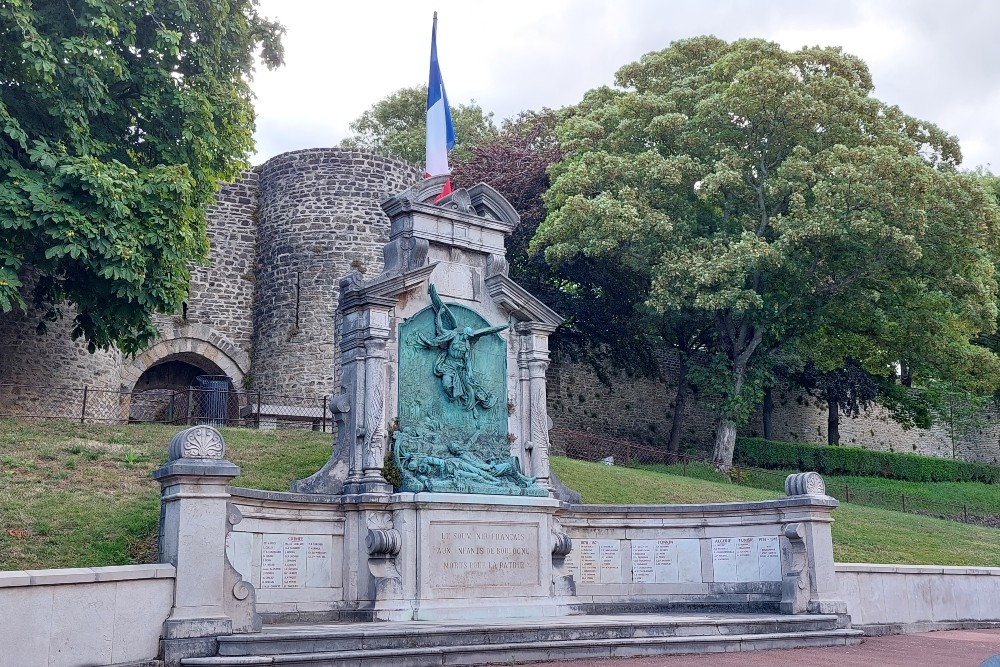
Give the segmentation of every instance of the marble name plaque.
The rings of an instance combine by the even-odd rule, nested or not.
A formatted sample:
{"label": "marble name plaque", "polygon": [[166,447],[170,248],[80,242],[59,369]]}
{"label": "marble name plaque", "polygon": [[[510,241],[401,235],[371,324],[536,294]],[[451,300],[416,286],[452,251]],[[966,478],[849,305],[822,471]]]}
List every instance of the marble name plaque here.
{"label": "marble name plaque", "polygon": [[431,522],[427,570],[428,580],[433,588],[444,589],[488,587],[534,586],[540,583],[540,569],[538,547],[538,525],[534,523],[487,523]]}
{"label": "marble name plaque", "polygon": [[702,583],[701,564],[701,548],[699,539],[684,538],[680,539],[631,540],[632,564],[632,582],[648,584],[655,583]]}
{"label": "marble name plaque", "polygon": [[580,539],[574,541],[573,553],[577,553],[577,559],[574,563],[574,574],[578,574],[578,582],[582,584],[593,584],[622,583],[621,542],[616,539]]}
{"label": "marble name plaque", "polygon": [[317,588],[332,587],[332,535],[263,534],[261,542],[260,589],[297,588]]}
{"label": "marble name plaque", "polygon": [[747,537],[712,538],[712,555],[714,582],[734,582],[743,583],[767,581],[781,581],[780,549],[777,536],[745,536]]}

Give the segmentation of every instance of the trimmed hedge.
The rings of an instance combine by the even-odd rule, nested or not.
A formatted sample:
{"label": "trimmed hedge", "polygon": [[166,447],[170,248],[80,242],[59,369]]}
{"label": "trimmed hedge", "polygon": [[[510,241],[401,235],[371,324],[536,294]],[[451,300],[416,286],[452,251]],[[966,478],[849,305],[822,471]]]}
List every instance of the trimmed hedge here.
{"label": "trimmed hedge", "polygon": [[760,438],[737,438],[734,456],[735,465],[771,469],[794,469],[834,475],[879,477],[917,482],[979,482],[995,484],[1000,483],[1000,466],[929,457],[903,453],[894,453],[839,446],[770,441]]}

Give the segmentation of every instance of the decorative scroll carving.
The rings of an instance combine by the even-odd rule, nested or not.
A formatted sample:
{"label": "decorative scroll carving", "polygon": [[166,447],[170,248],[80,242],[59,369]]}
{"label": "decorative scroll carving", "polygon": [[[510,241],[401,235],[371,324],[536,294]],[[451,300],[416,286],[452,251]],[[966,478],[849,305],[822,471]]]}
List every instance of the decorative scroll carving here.
{"label": "decorative scroll carving", "polygon": [[783,560],[788,564],[788,569],[783,573],[782,584],[782,596],[780,604],[780,611],[784,614],[799,614],[808,612],[811,591],[808,568],[808,558],[805,540],[805,527],[800,523],[791,523],[784,526],[783,535],[787,539],[786,556]]}
{"label": "decorative scroll carving", "polygon": [[221,433],[210,426],[196,426],[184,430],[178,433],[172,438],[168,450],[171,461],[183,458],[206,459],[223,459],[225,454],[225,443]]}
{"label": "decorative scroll carving", "polygon": [[224,590],[231,590],[231,596],[224,596],[223,605],[227,614],[232,620],[232,631],[237,634],[259,632],[262,626],[262,619],[256,612],[256,592],[254,587],[250,582],[243,579],[241,573],[236,570],[230,559],[229,544],[233,534],[233,527],[242,522],[243,516],[240,510],[232,503],[227,503],[226,512],[226,540],[227,546],[225,557],[223,580]]}
{"label": "decorative scroll carving", "polygon": [[395,556],[399,554],[402,542],[400,533],[394,529],[381,529],[369,529],[366,538],[366,546],[368,554],[373,557],[382,557]]}
{"label": "decorative scroll carving", "polygon": [[246,599],[254,590],[253,586],[248,582],[241,580],[234,585],[232,592],[234,598],[241,601]]}
{"label": "decorative scroll carving", "polygon": [[494,276],[499,275],[507,276],[509,272],[509,264],[504,256],[496,254],[492,254],[487,257],[484,278],[488,279]]}
{"label": "decorative scroll carving", "polygon": [[825,487],[825,483],[821,475],[815,472],[805,472],[792,474],[787,476],[785,482],[786,496],[807,495],[826,495]]}
{"label": "decorative scroll carving", "polygon": [[552,536],[552,555],[556,557],[564,557],[572,551],[572,541],[568,534],[558,531],[553,531]]}
{"label": "decorative scroll carving", "polygon": [[468,213],[474,215],[479,215],[473,206],[471,197],[468,190],[461,188],[454,191],[449,195],[441,200],[439,205],[445,206],[461,213]]}

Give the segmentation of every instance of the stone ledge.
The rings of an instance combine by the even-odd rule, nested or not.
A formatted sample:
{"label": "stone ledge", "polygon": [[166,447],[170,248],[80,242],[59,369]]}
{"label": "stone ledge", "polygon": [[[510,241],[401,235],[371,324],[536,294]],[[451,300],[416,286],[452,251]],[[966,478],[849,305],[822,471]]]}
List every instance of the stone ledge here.
{"label": "stone ledge", "polygon": [[143,564],[139,565],[104,567],[92,568],[96,575],[96,581],[121,581],[130,580],[175,578],[177,572],[172,564]]}
{"label": "stone ledge", "polygon": [[554,498],[534,496],[515,496],[507,495],[419,492],[421,493],[395,493],[390,498],[390,504],[401,503],[434,506],[456,505],[465,507],[478,505],[483,506],[544,507],[554,508],[569,507],[564,503]]}
{"label": "stone ledge", "polygon": [[894,635],[955,630],[988,629],[1000,629],[1000,620],[994,621],[987,621],[968,620],[964,621],[927,621],[908,623],[879,623],[854,625],[853,627],[863,632],[866,637],[876,637]]}
{"label": "stone ledge", "polygon": [[0,588],[6,587],[57,585],[155,579],[175,578],[175,568],[169,564],[144,564],[142,565],[114,566],[87,568],[68,568],[33,570],[0,572]]}
{"label": "stone ledge", "polygon": [[343,497],[338,495],[285,492],[253,489],[241,487],[227,487],[229,494],[235,498],[302,503],[310,503],[332,505],[338,505],[343,504]]}
{"label": "stone ledge", "polygon": [[886,573],[906,575],[928,574],[955,575],[1000,576],[1000,568],[972,566],[943,566],[921,565],[881,564],[853,563],[835,563],[835,570],[839,573]]}
{"label": "stone ledge", "polygon": [[619,515],[662,514],[703,514],[707,515],[722,514],[737,514],[747,512],[768,512],[798,508],[805,510],[812,508],[822,509],[840,506],[837,500],[828,496],[795,496],[768,501],[664,505],[574,505],[569,507],[570,512],[578,514]]}
{"label": "stone ledge", "polygon": [[31,578],[27,571],[2,571],[0,574],[0,588],[10,587],[27,586],[31,584]]}

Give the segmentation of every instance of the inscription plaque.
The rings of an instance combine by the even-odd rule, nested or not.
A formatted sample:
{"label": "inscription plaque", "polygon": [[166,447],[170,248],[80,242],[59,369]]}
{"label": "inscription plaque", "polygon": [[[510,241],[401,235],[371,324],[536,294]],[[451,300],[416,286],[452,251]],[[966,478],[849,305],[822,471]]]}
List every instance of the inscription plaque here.
{"label": "inscription plaque", "polygon": [[782,574],[780,556],[779,538],[776,536],[763,536],[757,538],[758,542],[759,556],[759,569],[761,581],[782,581]]}
{"label": "inscription plaque", "polygon": [[759,581],[759,570],[757,541],[756,537],[741,537],[736,539],[736,580],[740,582],[746,582]]}
{"label": "inscription plaque", "polygon": [[607,583],[622,583],[621,550],[620,541],[615,539],[583,539],[574,541],[574,550],[579,552],[579,563],[580,583],[586,584]]}
{"label": "inscription plaque", "polygon": [[733,538],[714,538],[712,551],[713,561],[714,580],[718,582],[738,582],[781,581],[781,568],[778,536],[752,536]]}
{"label": "inscription plaque", "polygon": [[702,583],[700,540],[685,538],[678,539],[636,540],[631,541],[633,571],[632,576],[633,583]]}
{"label": "inscription plaque", "polygon": [[714,581],[719,582],[733,582],[737,581],[736,561],[736,538],[713,538],[712,543],[712,556],[714,577]]}
{"label": "inscription plaque", "polygon": [[332,583],[332,536],[325,535],[263,534],[262,538],[260,584],[260,589],[277,588],[317,588],[330,587]]}
{"label": "inscription plaque", "polygon": [[500,523],[494,524],[472,523],[432,522],[430,526],[428,577],[431,587],[438,589],[480,587],[536,586],[540,583],[538,544],[538,525],[534,523]]}

